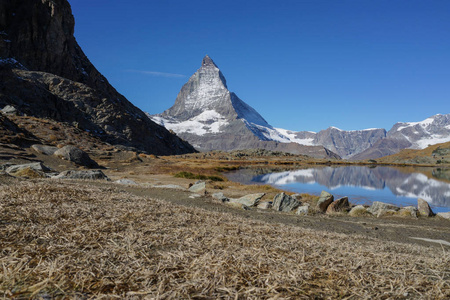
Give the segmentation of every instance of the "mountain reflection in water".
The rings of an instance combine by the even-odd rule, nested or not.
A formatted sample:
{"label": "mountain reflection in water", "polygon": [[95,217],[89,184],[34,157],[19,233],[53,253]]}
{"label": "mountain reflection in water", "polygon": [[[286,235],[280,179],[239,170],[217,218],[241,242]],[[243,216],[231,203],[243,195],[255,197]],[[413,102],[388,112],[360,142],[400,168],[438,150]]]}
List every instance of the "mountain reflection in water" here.
{"label": "mountain reflection in water", "polygon": [[[272,172],[261,169],[246,169],[225,174],[230,180],[248,184],[257,183],[268,184],[301,193],[305,192],[315,194],[320,194],[321,190],[328,190],[349,193],[355,195],[361,194],[360,198],[367,202],[378,201],[387,201],[393,203],[405,205],[414,203],[418,197],[428,201],[432,207],[436,207],[438,211],[450,211],[450,184],[430,178],[420,173],[413,173],[388,167],[376,167],[346,166],[344,167],[327,167],[285,171],[281,172]],[[381,190],[384,196],[380,200]]]}

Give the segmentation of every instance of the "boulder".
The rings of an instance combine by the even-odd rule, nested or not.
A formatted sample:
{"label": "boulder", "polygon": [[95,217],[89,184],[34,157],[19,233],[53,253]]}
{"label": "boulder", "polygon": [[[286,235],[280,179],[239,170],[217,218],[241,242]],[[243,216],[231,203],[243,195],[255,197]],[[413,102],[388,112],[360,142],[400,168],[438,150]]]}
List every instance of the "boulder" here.
{"label": "boulder", "polygon": [[326,212],[327,213],[332,213],[344,211],[350,207],[348,199],[348,197],[344,197],[339,199],[338,199],[330,204],[327,209]]}
{"label": "boulder", "polygon": [[376,201],[374,202],[373,202],[372,206],[367,209],[367,211],[374,215],[379,215],[381,211],[385,211],[390,210],[397,211],[401,209],[397,206],[390,204]]}
{"label": "boulder", "polygon": [[427,201],[424,200],[420,198],[418,198],[418,208],[419,214],[420,216],[429,217],[434,216],[434,214],[432,210]]}
{"label": "boulder", "polygon": [[357,205],[350,210],[349,215],[353,217],[362,216],[367,215],[368,213],[367,208],[362,205]]}
{"label": "boulder", "polygon": [[406,217],[410,216],[416,218],[418,217],[418,209],[416,207],[412,206],[408,206],[400,209],[398,213],[400,216],[404,216]]}
{"label": "boulder", "polygon": [[6,105],[0,112],[4,114],[5,115],[17,115],[17,113],[18,113],[16,108],[15,107],[10,105]]}
{"label": "boulder", "polygon": [[272,209],[276,210],[277,211],[289,212],[301,205],[301,202],[300,202],[294,198],[282,192],[276,195],[273,200]]}
{"label": "boulder", "polygon": [[234,204],[242,204],[249,207],[257,206],[260,201],[260,199],[266,194],[264,193],[258,193],[254,194],[250,194],[237,199],[231,198],[229,199],[229,203]]}
{"label": "boulder", "polygon": [[40,162],[36,162],[36,163],[23,164],[19,165],[14,165],[7,167],[5,171],[9,174],[16,173],[22,170],[26,169],[30,169],[41,172],[46,172],[51,170]]}
{"label": "boulder", "polygon": [[299,201],[302,199],[302,198],[301,194],[296,193],[296,194],[291,195],[291,197]]}
{"label": "boulder", "polygon": [[205,190],[206,188],[206,182],[204,181],[196,181],[190,188],[189,186],[189,191],[195,193],[197,193]]}
{"label": "boulder", "polygon": [[43,145],[37,144],[35,144],[31,146],[32,149],[41,154],[49,155],[53,155],[59,148],[58,148],[54,146]]}
{"label": "boulder", "polygon": [[450,220],[450,212],[446,212],[444,213],[437,213],[436,216],[437,216],[444,219]]}
{"label": "boulder", "polygon": [[62,159],[67,160],[73,162],[78,165],[83,166],[90,168],[94,168],[99,166],[98,165],[95,161],[91,159],[87,153],[80,149],[74,146],[70,145],[67,145],[54,152],[54,155]]}
{"label": "boulder", "polygon": [[257,207],[260,209],[263,209],[264,210],[272,208],[272,202],[268,201],[264,201],[266,202],[260,202]]}
{"label": "boulder", "polygon": [[105,180],[109,180],[108,178],[102,171],[98,170],[67,170],[69,171],[64,171],[59,174],[51,178],[60,179],[73,179],[92,180],[97,180],[101,179]]}
{"label": "boulder", "polygon": [[304,205],[299,207],[298,206],[296,213],[298,215],[308,215],[309,211],[309,205]]}
{"label": "boulder", "polygon": [[23,169],[21,169],[15,172],[11,172],[10,174],[16,177],[36,178],[44,178],[48,177],[44,172],[33,169],[29,167]]}
{"label": "boulder", "polygon": [[325,191],[322,191],[319,199],[317,203],[317,207],[319,211],[325,213],[329,205],[333,202],[334,198],[334,196],[329,193]]}

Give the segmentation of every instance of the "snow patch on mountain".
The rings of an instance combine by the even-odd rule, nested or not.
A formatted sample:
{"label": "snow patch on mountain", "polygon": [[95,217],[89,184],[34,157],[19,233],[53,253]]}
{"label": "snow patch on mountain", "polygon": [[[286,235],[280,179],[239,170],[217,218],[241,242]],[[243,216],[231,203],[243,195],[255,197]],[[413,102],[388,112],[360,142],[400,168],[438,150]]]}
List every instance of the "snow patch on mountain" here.
{"label": "snow patch on mountain", "polygon": [[188,133],[197,135],[202,136],[208,133],[219,133],[221,127],[229,124],[228,120],[220,114],[214,110],[206,110],[200,114],[186,121],[179,122],[158,116],[149,116],[153,121],[177,133]]}
{"label": "snow patch on mountain", "polygon": [[[313,141],[314,141],[314,137],[301,139],[296,136],[297,132],[292,131],[280,128],[273,128],[276,130],[282,135],[287,138],[290,142],[294,142],[302,145],[313,146],[315,145]],[[310,132],[311,134],[315,134],[315,132]]]}

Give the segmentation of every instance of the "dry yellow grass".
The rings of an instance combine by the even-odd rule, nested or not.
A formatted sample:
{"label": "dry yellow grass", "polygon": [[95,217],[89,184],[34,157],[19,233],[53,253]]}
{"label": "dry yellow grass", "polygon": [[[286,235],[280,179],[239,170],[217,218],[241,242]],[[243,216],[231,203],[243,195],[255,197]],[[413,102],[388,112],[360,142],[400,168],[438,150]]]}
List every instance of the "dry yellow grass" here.
{"label": "dry yellow grass", "polygon": [[283,225],[254,221],[228,214],[175,205],[122,192],[113,187],[87,187],[71,183],[37,181],[0,186],[0,296],[7,298],[25,298],[42,296],[78,298],[187,299],[282,299],[341,298],[404,299],[408,298],[447,299],[450,295],[450,255],[447,249],[431,248],[389,242],[383,243],[367,237],[316,231]]}

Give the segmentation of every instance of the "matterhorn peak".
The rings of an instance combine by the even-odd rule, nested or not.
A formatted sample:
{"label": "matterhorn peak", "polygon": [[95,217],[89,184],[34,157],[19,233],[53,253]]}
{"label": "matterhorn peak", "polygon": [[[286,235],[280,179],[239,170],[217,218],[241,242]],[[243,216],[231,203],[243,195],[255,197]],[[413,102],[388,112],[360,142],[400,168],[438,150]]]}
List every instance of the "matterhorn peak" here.
{"label": "matterhorn peak", "polygon": [[202,63],[202,67],[207,67],[212,66],[218,68],[216,64],[214,62],[209,56],[210,55],[207,55],[203,58]]}

